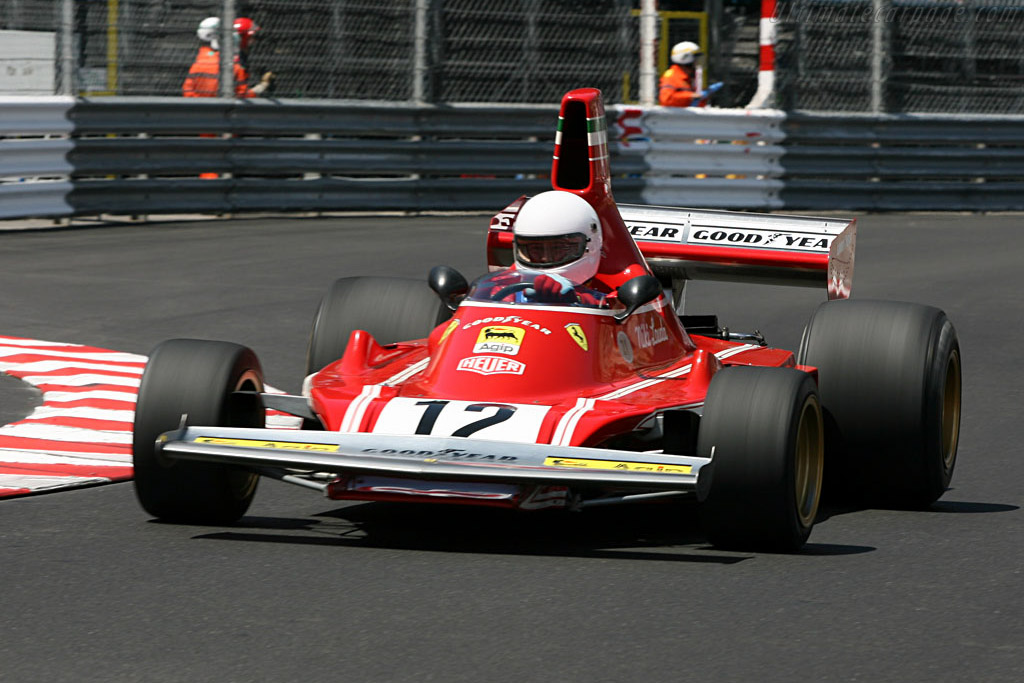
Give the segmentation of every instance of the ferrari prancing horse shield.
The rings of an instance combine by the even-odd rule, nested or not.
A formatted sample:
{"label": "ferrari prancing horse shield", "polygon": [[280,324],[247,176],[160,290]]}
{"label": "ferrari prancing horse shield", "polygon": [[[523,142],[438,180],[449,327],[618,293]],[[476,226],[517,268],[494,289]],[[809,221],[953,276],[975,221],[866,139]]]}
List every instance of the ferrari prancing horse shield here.
{"label": "ferrari prancing horse shield", "polygon": [[588,340],[580,324],[576,323],[570,323],[564,326],[570,337],[585,351],[589,350]]}

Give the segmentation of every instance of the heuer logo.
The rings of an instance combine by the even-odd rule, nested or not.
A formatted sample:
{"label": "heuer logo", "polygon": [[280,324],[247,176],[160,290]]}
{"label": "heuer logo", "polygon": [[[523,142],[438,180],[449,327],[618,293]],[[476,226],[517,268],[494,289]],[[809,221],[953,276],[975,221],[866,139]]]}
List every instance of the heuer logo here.
{"label": "heuer logo", "polygon": [[517,356],[526,333],[526,329],[509,326],[488,326],[481,329],[473,349],[473,353],[498,353]]}
{"label": "heuer logo", "polygon": [[490,356],[475,356],[461,359],[457,366],[458,370],[475,372],[483,375],[500,374],[507,374],[522,375],[527,365],[513,359]]}

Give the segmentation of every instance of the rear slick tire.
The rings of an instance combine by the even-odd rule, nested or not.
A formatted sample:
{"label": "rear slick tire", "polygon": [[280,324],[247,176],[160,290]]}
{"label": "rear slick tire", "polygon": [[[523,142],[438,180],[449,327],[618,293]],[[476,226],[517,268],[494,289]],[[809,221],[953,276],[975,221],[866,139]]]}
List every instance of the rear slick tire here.
{"label": "rear slick tire", "polygon": [[719,370],[710,384],[698,433],[697,453],[702,457],[712,457],[710,486],[699,506],[702,527],[709,541],[719,548],[750,551],[793,552],[803,547],[813,527],[821,497],[824,462],[824,442],[822,418],[816,386],[811,376],[798,370],[785,368],[736,367]]}
{"label": "rear slick tire", "polygon": [[828,486],[845,503],[901,508],[923,508],[937,500],[949,486],[956,462],[961,406],[961,361],[957,332],[943,311],[934,307],[904,302],[860,300],[837,300],[820,305],[806,326],[798,355],[798,363],[818,367],[819,386],[826,425],[826,450],[828,454]]}
{"label": "rear slick tire", "polygon": [[343,355],[352,332],[357,329],[367,331],[381,345],[424,338],[439,324],[451,316],[451,312],[425,283],[418,280],[388,277],[353,277],[336,280],[322,300],[314,320],[308,345],[306,375],[313,374]]}
{"label": "rear slick tire", "polygon": [[135,416],[133,439],[134,484],[138,501],[148,513],[161,520],[179,523],[221,525],[233,523],[245,514],[253,498],[259,478],[254,472],[221,464],[179,460],[157,454],[155,443],[160,434],[179,428],[184,414],[189,424],[210,426],[265,427],[265,412],[258,396],[232,394],[236,391],[263,392],[263,379],[260,364],[254,352],[240,345],[224,342],[188,339],[172,339],[159,344],[151,354],[141,379]]}

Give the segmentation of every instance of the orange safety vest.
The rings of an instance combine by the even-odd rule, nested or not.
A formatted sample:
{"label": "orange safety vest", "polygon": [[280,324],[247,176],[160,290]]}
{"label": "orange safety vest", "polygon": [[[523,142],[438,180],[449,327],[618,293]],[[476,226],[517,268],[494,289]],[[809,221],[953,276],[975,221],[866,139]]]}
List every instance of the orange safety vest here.
{"label": "orange safety vest", "polygon": [[[200,50],[184,82],[182,90],[185,97],[215,97],[219,95],[219,80],[220,58],[219,52],[205,45]],[[249,75],[247,71],[238,61],[237,56],[233,68],[233,73],[235,81],[235,96],[241,98],[254,97],[247,83]]]}
{"label": "orange safety vest", "polygon": [[690,106],[695,96],[695,88],[691,80],[691,76],[680,65],[674,64],[662,74],[659,84],[659,104],[663,106],[686,107]]}

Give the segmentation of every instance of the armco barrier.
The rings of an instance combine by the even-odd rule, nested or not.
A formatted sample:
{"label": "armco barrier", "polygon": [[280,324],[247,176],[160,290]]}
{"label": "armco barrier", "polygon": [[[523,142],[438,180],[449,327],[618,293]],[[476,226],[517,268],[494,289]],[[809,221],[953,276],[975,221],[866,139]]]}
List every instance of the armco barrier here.
{"label": "armco barrier", "polygon": [[66,157],[73,144],[68,137],[74,129],[67,115],[75,101],[69,97],[20,97],[2,96],[0,100],[0,219],[28,216],[45,216],[68,215],[73,211],[66,200],[72,186],[67,177],[74,170]]}
{"label": "armco barrier", "polygon": [[[298,101],[159,98],[0,98],[0,218],[108,214],[145,214],[195,212],[395,210],[497,210],[520,195],[547,189],[557,112],[556,106],[463,105],[441,106],[305,100]],[[608,131],[615,197],[622,202],[676,206],[765,209],[1024,209],[1024,117],[790,114],[768,110],[670,109],[617,105],[608,107]]]}
{"label": "armco barrier", "polygon": [[873,115],[802,113],[789,114],[781,127],[785,135],[785,153],[780,162],[784,170],[780,200],[784,206],[805,209],[928,210],[1024,210],[1024,116],[944,115],[927,114]]}

